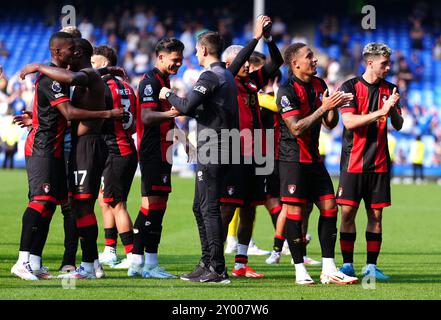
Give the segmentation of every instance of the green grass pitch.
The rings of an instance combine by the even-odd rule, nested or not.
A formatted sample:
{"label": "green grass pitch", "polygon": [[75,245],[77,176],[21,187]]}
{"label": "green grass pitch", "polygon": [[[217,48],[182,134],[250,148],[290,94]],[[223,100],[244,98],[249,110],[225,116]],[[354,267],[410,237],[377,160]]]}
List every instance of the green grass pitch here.
{"label": "green grass pitch", "polygon": [[[363,289],[361,284],[347,286],[323,285],[304,287],[295,285],[293,267],[288,256],[283,256],[280,265],[267,265],[263,256],[250,256],[250,264],[256,271],[265,273],[265,279],[233,279],[229,286],[191,283],[180,280],[159,280],[128,278],[125,271],[106,268],[107,279],[77,281],[75,290],[63,289],[61,281],[57,279],[34,282],[28,282],[11,276],[10,269],[17,259],[22,215],[27,203],[27,182],[25,170],[0,171],[0,299],[136,299],[155,300],[230,299],[234,300],[247,299],[296,299],[437,299],[441,299],[441,236],[441,216],[440,203],[441,187],[433,184],[421,186],[407,185],[396,185],[392,186],[393,206],[385,210],[383,221],[384,230],[382,250],[379,260],[379,265],[385,273],[393,277],[388,283],[375,283],[375,289]],[[169,271],[177,275],[191,270],[198,261],[200,248],[195,221],[191,209],[194,186],[194,180],[173,177],[173,189],[164,221],[163,235],[159,251],[160,264]],[[54,271],[59,267],[63,250],[63,231],[61,214],[58,208],[53,219],[47,243],[43,255],[44,264]],[[269,250],[272,245],[273,229],[268,213],[261,206],[258,210],[254,236],[258,245]],[[358,232],[355,253],[355,266],[359,275],[365,261],[365,245],[364,232],[366,220],[364,210],[360,210],[357,218]],[[310,232],[314,239],[308,247],[308,254],[315,259],[321,258],[316,228],[318,211],[314,209],[310,221]],[[132,218],[136,217],[140,204],[140,179],[135,178],[128,204]],[[311,276],[318,281],[321,267],[309,267]],[[226,255],[228,270],[233,266],[234,255]],[[342,263],[338,242],[335,250],[337,263]],[[100,226],[99,251],[103,249],[103,230]],[[101,215],[97,205],[96,212],[101,227]],[[119,240],[119,253],[122,258],[123,249]],[[80,261],[80,251],[76,261]]]}

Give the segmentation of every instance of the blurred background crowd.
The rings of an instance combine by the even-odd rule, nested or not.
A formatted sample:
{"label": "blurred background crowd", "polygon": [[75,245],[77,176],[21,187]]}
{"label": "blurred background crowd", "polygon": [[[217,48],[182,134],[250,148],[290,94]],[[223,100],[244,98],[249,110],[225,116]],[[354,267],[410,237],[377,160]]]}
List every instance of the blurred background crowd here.
{"label": "blurred background crowd", "polygon": [[[392,68],[388,80],[398,85],[401,96],[401,104],[405,121],[401,132],[390,131],[389,145],[394,164],[394,174],[396,178],[413,176],[415,164],[424,168],[424,178],[439,178],[441,173],[441,3],[420,1],[391,1],[385,4],[380,1],[369,1],[376,9],[376,30],[364,30],[361,26],[363,1],[342,1],[331,8],[320,0],[311,9],[311,4],[275,0],[266,2],[266,12],[273,20],[273,35],[282,53],[285,47],[294,42],[305,42],[311,46],[319,60],[319,76],[324,78],[331,90],[337,89],[342,82],[351,77],[362,74],[363,68],[361,53],[364,45],[371,41],[384,42],[393,49]],[[201,71],[195,56],[195,40],[198,34],[208,29],[220,31],[226,46],[233,44],[245,44],[253,36],[253,1],[220,1],[214,0],[207,3],[196,1],[175,2],[161,1],[112,1],[92,3],[84,1],[71,1],[76,9],[76,23],[83,36],[94,45],[108,44],[117,50],[119,58],[118,65],[126,69],[135,90],[144,73],[153,66],[155,58],[154,49],[157,41],[165,36],[178,38],[185,44],[184,63],[177,76],[172,78],[171,85],[183,96],[192,86]],[[60,28],[62,4],[50,1],[43,7],[33,7],[31,2],[25,11],[17,7],[5,7],[0,14],[0,63],[4,69],[3,76],[0,80],[0,129],[1,147],[0,164],[10,166],[11,152],[16,161],[15,166],[24,166],[23,153],[15,151],[22,149],[27,131],[11,124],[12,116],[32,108],[31,103],[33,96],[33,79],[29,76],[24,82],[18,79],[17,73],[27,63],[49,61],[48,41],[50,34]],[[331,132],[322,131],[322,153],[326,155],[326,164],[332,174],[338,174],[342,128],[341,124]],[[176,151],[176,170],[186,169],[185,152]],[[193,124],[190,119],[180,117],[179,126],[192,130]],[[287,79],[287,69],[283,66],[281,83]]]}

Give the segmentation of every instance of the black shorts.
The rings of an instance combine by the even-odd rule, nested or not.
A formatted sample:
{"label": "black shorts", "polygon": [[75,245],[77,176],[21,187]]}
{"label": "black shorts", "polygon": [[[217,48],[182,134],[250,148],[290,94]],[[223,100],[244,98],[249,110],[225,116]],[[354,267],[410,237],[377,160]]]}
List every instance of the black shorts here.
{"label": "black shorts", "polygon": [[71,196],[74,200],[85,199],[97,199],[100,187],[101,178],[107,156],[107,148],[101,135],[92,134],[78,137],[76,141],[72,143],[72,148],[69,163],[69,183]]}
{"label": "black shorts", "polygon": [[323,163],[309,163],[289,162],[279,161],[280,185],[280,191],[281,201],[285,203],[296,203],[307,204],[305,203],[331,199],[335,199],[334,190],[331,178]]}
{"label": "black shorts", "polygon": [[67,179],[65,169],[65,162],[63,157],[59,158],[56,158],[52,156],[45,157],[35,156],[26,157],[26,167],[28,178],[29,192],[28,196],[30,201],[38,200],[41,201],[49,201],[55,204],[60,204],[66,202],[68,197],[67,188]]}
{"label": "black shorts", "polygon": [[141,178],[141,191],[143,197],[152,196],[165,196],[169,194],[172,190],[171,185],[171,173],[172,165],[166,162],[154,163],[140,162]]}
{"label": "black shorts", "polygon": [[380,209],[391,205],[390,173],[353,173],[341,172],[340,176],[339,185],[336,196],[336,202],[340,205],[349,205],[358,208],[362,198],[364,201],[366,208]]}
{"label": "black shorts", "polygon": [[106,161],[104,170],[102,174],[100,191],[103,193],[103,201],[106,203],[115,203],[126,202],[137,167],[137,153],[135,152],[127,156],[118,156],[109,154]]}
{"label": "black shorts", "polygon": [[266,199],[265,190],[265,180],[266,176],[256,174],[255,170],[256,166],[252,164],[235,164],[227,166],[225,175],[223,177],[221,184],[221,196],[220,200],[221,204],[230,204],[242,207],[255,206],[264,204]]}
{"label": "black shorts", "polygon": [[278,160],[276,160],[274,165],[274,169],[272,173],[269,175],[265,177],[265,186],[266,190],[265,191],[267,199],[272,198],[279,198],[280,196],[280,182],[279,167]]}

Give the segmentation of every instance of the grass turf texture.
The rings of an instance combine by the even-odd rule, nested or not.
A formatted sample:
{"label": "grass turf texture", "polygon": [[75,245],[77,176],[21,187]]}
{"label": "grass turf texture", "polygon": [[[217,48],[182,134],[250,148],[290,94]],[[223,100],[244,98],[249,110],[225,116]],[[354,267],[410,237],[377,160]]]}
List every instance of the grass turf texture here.
{"label": "grass turf texture", "polygon": [[[266,256],[250,256],[250,264],[256,271],[265,273],[265,279],[232,278],[231,285],[203,284],[191,283],[180,280],[159,280],[135,278],[128,278],[125,270],[106,269],[107,279],[76,281],[76,290],[66,290],[59,279],[28,282],[11,276],[10,269],[17,259],[22,215],[27,203],[27,182],[25,170],[0,171],[0,299],[178,299],[182,300],[201,299],[257,299],[326,299],[441,299],[441,275],[439,271],[441,239],[439,232],[441,224],[439,205],[440,186],[431,184],[422,186],[406,185],[396,185],[392,186],[393,206],[386,209],[383,220],[384,229],[382,250],[378,264],[384,272],[393,278],[387,283],[376,283],[376,290],[365,290],[360,284],[347,286],[323,285],[304,287],[295,285],[293,267],[288,256],[283,256],[280,265],[265,265]],[[164,221],[164,226],[159,258],[160,264],[175,275],[190,271],[198,261],[200,249],[196,224],[191,210],[194,180],[173,177],[173,187]],[[56,276],[63,252],[63,237],[62,216],[58,208],[53,220],[43,256],[44,263]],[[272,247],[273,228],[267,211],[259,206],[254,237],[260,247],[267,249]],[[366,258],[364,232],[366,221],[364,208],[358,214],[357,221],[358,231],[354,257],[357,274],[360,275]],[[308,255],[316,259],[320,258],[320,248],[317,236],[317,220],[318,212],[315,207],[310,220],[310,232],[314,239],[308,247]],[[135,177],[128,203],[132,219],[136,217],[140,204],[140,179]],[[321,267],[309,267],[311,276],[318,281]],[[226,261],[230,274],[235,255],[226,255]],[[99,240],[99,251],[103,249],[103,231],[100,227]],[[335,256],[338,264],[342,261],[338,242]],[[100,210],[97,205],[96,210],[99,223],[102,227]],[[124,251],[118,239],[118,251],[121,258]],[[80,248],[76,261],[81,259]]]}

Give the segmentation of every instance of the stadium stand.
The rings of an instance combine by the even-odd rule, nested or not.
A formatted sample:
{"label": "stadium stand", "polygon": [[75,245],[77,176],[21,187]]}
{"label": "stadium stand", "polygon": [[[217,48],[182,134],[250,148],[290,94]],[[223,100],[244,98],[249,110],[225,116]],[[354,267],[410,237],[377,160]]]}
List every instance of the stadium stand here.
{"label": "stadium stand", "polygon": [[[424,20],[429,10],[416,4],[407,18],[399,15],[378,21],[375,32],[365,31],[349,17],[326,15],[311,23],[310,35],[299,35],[283,16],[274,16],[275,28],[281,32],[276,36],[280,50],[295,40],[304,39],[314,47],[319,58],[320,73],[327,81],[331,88],[335,89],[348,77],[359,74],[361,69],[361,51],[364,45],[371,41],[384,42],[393,49],[393,64],[389,81],[399,84],[405,124],[401,132],[392,132],[397,141],[394,153],[394,176],[411,176],[410,145],[419,134],[426,147],[424,162],[426,176],[441,176],[441,128],[439,124],[441,108],[441,32],[425,27]],[[109,7],[98,20],[83,14],[77,21],[78,27],[94,45],[109,44],[117,48],[121,64],[130,75],[132,84],[136,87],[140,77],[153,63],[154,55],[153,48],[157,40],[164,36],[174,36],[180,38],[186,45],[184,65],[171,85],[184,94],[201,72],[193,53],[195,35],[209,28],[219,30],[229,43],[244,44],[251,36],[251,17],[238,13],[237,7],[229,6],[214,8],[208,14],[207,9],[190,8],[179,16],[171,14],[167,11],[141,4],[135,4],[130,7],[120,7],[118,14]],[[23,100],[29,110],[32,97],[32,81],[18,82],[17,73],[26,63],[49,61],[47,45],[50,34],[59,29],[59,22],[49,25],[46,19],[37,12],[10,9],[0,12],[0,63],[3,67],[5,79],[0,79],[0,131],[6,127],[11,115],[17,112],[17,99]],[[331,132],[332,146],[327,152],[326,162],[331,174],[337,174],[341,144],[341,126]],[[23,147],[26,134],[25,130],[15,158],[17,166],[24,166]],[[189,123],[183,120],[182,127],[188,129]],[[287,75],[286,68],[281,68],[285,79]],[[175,161],[185,167],[185,161]],[[177,152],[179,158],[185,153]]]}

